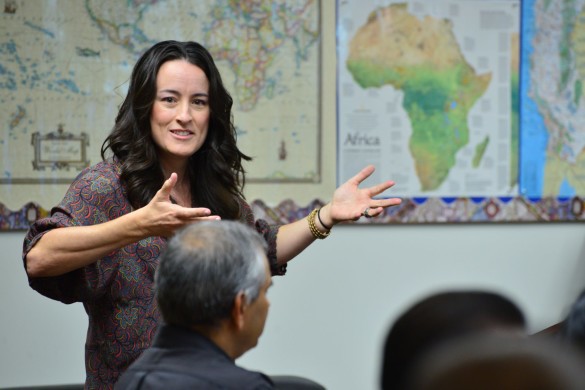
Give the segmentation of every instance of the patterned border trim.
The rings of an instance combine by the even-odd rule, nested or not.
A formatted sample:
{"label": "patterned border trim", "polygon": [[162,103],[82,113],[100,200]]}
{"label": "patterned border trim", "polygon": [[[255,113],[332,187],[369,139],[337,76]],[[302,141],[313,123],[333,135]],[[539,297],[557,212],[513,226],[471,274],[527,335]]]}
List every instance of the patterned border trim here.
{"label": "patterned border trim", "polygon": [[[519,197],[508,197],[504,198],[403,198],[402,204],[388,209],[379,217],[371,219],[360,218],[356,223],[361,224],[425,224],[448,223],[479,223],[544,222],[585,222],[585,198],[580,197],[564,198],[549,198],[530,199]],[[312,210],[326,203],[316,198],[303,208],[288,198],[275,207],[267,206],[262,200],[255,200],[251,204],[255,217],[273,224],[283,224],[295,221],[304,217]],[[27,230],[33,222],[48,215],[49,211],[42,209],[37,203],[29,202],[18,211],[10,211],[0,202],[0,231]]]}
{"label": "patterned border trim", "polygon": [[38,219],[45,217],[50,213],[46,210],[42,209],[37,203],[29,202],[24,205],[20,210],[14,211],[10,211],[4,204],[0,203],[0,231],[21,230],[27,230],[32,223]]}
{"label": "patterned border trim", "polygon": [[[578,197],[568,198],[549,198],[529,199],[521,197],[503,197],[501,198],[404,198],[401,205],[389,208],[382,215],[372,219],[362,218],[355,223],[362,224],[425,224],[448,223],[488,223],[537,222],[585,222],[585,198]],[[257,200],[252,203],[252,207],[257,218],[262,218],[272,223],[287,223],[301,218],[307,215],[313,208],[321,206],[325,203],[316,199],[304,208],[297,207],[292,200],[283,201],[277,208],[271,208],[261,201]]]}

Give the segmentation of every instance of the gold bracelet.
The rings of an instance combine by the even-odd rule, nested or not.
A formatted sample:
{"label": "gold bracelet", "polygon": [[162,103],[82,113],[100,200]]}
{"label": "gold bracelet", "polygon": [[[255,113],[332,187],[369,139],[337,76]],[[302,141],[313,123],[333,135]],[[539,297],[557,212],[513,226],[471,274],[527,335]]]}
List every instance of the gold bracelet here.
{"label": "gold bracelet", "polygon": [[309,226],[309,228],[313,236],[317,239],[323,239],[327,238],[330,234],[330,231],[323,232],[319,230],[316,226],[315,221],[318,211],[318,209],[314,209],[309,215],[307,218]]}

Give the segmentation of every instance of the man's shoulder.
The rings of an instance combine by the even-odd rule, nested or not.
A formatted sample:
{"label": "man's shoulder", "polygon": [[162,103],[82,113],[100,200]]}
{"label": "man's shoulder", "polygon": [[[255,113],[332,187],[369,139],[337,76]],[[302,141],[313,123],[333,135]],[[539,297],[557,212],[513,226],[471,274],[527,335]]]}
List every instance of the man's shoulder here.
{"label": "man's shoulder", "polygon": [[217,383],[219,387],[223,387],[231,389],[272,389],[275,387],[269,377],[259,372],[251,371],[233,364],[230,368],[222,368],[217,370],[211,377]]}
{"label": "man's shoulder", "polygon": [[174,389],[191,389],[195,388],[206,389],[262,390],[275,389],[272,381],[263,374],[247,370],[237,366],[229,367],[215,367],[207,365],[205,369],[199,369],[198,365],[192,365],[190,370],[183,369],[179,366],[170,367],[164,364],[157,367],[149,367],[131,368],[123,374],[115,387],[116,390],[168,390],[168,384],[172,383]]}
{"label": "man's shoulder", "polygon": [[[168,327],[158,334],[153,346],[145,351],[142,355],[121,377],[116,389],[132,390],[136,389],[147,390],[163,389],[167,390],[169,383],[173,383],[175,388],[235,389],[273,389],[274,385],[267,375],[240,367],[224,353],[204,338],[196,334],[169,334]],[[176,344],[182,340],[182,346]]]}

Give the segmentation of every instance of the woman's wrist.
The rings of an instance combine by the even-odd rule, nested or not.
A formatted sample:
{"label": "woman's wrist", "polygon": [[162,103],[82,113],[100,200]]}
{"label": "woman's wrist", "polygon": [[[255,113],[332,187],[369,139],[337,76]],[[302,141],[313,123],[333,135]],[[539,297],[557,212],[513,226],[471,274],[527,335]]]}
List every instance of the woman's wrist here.
{"label": "woman's wrist", "polygon": [[329,207],[330,209],[330,204],[326,204],[318,210],[317,217],[318,222],[321,227],[325,230],[331,230],[335,223],[332,219],[331,217]]}
{"label": "woman's wrist", "polygon": [[317,214],[318,220],[322,227],[326,230],[330,230],[332,229],[332,225],[329,225],[323,222],[323,221],[320,214],[321,214],[321,212],[322,208],[319,208],[317,212]]}
{"label": "woman's wrist", "polygon": [[320,209],[315,209],[308,215],[307,219],[308,225],[311,233],[315,239],[324,239],[328,237],[330,233],[329,229],[323,231],[317,227],[318,213]]}

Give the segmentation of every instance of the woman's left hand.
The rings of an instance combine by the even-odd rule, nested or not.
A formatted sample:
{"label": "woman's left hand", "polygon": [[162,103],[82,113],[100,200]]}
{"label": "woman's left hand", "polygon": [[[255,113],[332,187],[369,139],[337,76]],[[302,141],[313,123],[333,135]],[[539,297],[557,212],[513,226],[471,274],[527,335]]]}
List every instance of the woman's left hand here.
{"label": "woman's left hand", "polygon": [[374,199],[374,197],[384,192],[395,184],[393,181],[386,181],[367,188],[360,189],[359,185],[373,173],[375,169],[373,165],[369,165],[363,169],[353,177],[337,188],[330,203],[324,207],[321,216],[326,224],[331,221],[330,226],[343,221],[356,220],[363,216],[370,217],[375,217],[381,214],[385,208],[397,205],[401,203],[401,198],[386,198]]}

